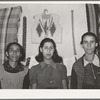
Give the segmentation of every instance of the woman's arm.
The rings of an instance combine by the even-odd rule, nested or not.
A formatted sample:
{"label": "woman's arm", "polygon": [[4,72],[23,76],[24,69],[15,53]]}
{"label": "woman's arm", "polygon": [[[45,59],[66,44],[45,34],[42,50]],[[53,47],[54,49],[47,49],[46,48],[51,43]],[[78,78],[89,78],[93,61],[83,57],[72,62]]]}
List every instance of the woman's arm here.
{"label": "woman's arm", "polygon": [[75,71],[73,67],[72,69],[71,78],[71,88],[73,89],[77,89],[77,76]]}
{"label": "woman's arm", "polygon": [[31,89],[36,89],[37,85],[37,80],[36,69],[34,65],[30,70],[29,73],[30,86],[28,87]]}
{"label": "woman's arm", "polygon": [[63,89],[67,89],[68,88],[67,85],[67,69],[65,65],[63,65],[62,70],[62,81]]}
{"label": "woman's arm", "polygon": [[37,85],[35,82],[34,84],[31,84],[33,85],[29,88],[33,89],[36,89]]}
{"label": "woman's arm", "polygon": [[30,85],[29,78],[29,70],[28,72],[25,76],[23,82],[23,89],[29,89],[29,83]]}
{"label": "woman's arm", "polygon": [[63,89],[67,89],[67,84],[66,80],[62,80]]}

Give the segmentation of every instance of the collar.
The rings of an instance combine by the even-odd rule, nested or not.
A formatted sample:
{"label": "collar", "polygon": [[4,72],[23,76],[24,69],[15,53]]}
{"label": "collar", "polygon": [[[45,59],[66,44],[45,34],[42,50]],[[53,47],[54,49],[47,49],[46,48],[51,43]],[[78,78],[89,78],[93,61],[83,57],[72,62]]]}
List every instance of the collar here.
{"label": "collar", "polygon": [[16,73],[24,70],[23,66],[19,61],[18,65],[14,68],[13,68],[10,66],[8,61],[5,61],[3,65],[4,65],[4,69],[8,72],[12,73]]}
{"label": "collar", "polygon": [[46,62],[44,61],[40,63],[42,69],[47,65],[51,65],[52,68],[56,69],[56,63],[52,61],[51,60],[50,64],[46,64]]}
{"label": "collar", "polygon": [[[94,58],[92,62],[93,64],[99,67],[100,67],[100,64],[98,56],[95,54]],[[84,67],[88,64],[90,63],[84,59],[84,56],[83,58],[84,63]]]}

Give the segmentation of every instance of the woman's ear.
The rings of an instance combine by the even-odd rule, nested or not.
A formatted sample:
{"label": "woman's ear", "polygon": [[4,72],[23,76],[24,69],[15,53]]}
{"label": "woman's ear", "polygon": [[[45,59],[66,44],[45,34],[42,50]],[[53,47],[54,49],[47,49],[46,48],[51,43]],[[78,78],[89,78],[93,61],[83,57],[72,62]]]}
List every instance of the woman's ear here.
{"label": "woman's ear", "polygon": [[42,52],[42,48],[40,48],[41,53]]}
{"label": "woman's ear", "polygon": [[8,52],[6,52],[6,56],[8,57]]}
{"label": "woman's ear", "polygon": [[21,58],[22,54],[22,52],[20,55]]}
{"label": "woman's ear", "polygon": [[82,49],[83,48],[83,44],[81,44]]}
{"label": "woman's ear", "polygon": [[96,48],[98,45],[98,43],[96,43]]}

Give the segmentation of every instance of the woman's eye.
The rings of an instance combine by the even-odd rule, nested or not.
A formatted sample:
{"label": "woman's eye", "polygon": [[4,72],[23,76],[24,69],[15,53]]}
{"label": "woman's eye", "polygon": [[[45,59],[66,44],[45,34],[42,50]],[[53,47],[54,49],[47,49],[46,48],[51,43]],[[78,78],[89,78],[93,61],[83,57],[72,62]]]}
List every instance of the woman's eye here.
{"label": "woman's eye", "polygon": [[49,48],[47,47],[43,48],[45,49]]}
{"label": "woman's eye", "polygon": [[91,43],[94,43],[94,41],[91,41]]}
{"label": "woman's eye", "polygon": [[17,52],[20,52],[20,50],[17,50]]}
{"label": "woman's eye", "polygon": [[52,49],[53,49],[53,47],[49,48]]}
{"label": "woman's eye", "polygon": [[14,50],[11,50],[13,49],[9,50],[11,52]]}
{"label": "woman's eye", "polygon": [[88,43],[86,42],[88,41],[84,41],[84,44]]}

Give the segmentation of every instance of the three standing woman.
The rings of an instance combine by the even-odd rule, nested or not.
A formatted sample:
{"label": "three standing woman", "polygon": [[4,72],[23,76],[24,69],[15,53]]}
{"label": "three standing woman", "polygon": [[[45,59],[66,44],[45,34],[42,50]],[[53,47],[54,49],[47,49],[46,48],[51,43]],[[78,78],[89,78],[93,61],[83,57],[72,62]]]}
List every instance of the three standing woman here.
{"label": "three standing woman", "polygon": [[[11,43],[8,44],[6,49],[5,52],[7,59],[4,63],[0,68],[0,87],[3,89],[29,89],[27,88],[36,89],[67,89],[67,71],[66,67],[63,63],[63,61],[62,57],[59,56],[57,51],[55,42],[51,39],[50,38],[46,38],[42,40],[39,46],[39,52],[37,56],[35,57],[39,64],[35,66],[32,66],[30,70],[29,69],[27,63],[28,65],[29,61],[24,65],[20,62],[24,60],[24,50],[20,44],[15,42]],[[77,89],[100,89],[100,59],[96,54],[96,52],[95,52],[98,45],[97,38],[95,34],[90,32],[86,32],[88,33],[83,34],[81,38],[81,45],[85,52],[85,54],[81,57],[73,64],[71,78],[71,84],[72,88]]]}

